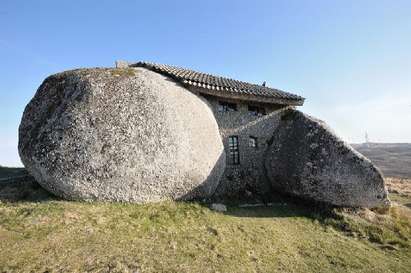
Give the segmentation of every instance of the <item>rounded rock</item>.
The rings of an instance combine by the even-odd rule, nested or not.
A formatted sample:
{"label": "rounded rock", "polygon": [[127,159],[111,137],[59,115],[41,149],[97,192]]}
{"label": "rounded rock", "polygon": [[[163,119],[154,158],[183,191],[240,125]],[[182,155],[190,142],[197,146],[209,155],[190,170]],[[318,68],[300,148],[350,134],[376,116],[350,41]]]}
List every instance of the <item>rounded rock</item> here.
{"label": "rounded rock", "polygon": [[67,199],[125,201],[141,203],[168,200],[206,198],[213,194],[225,167],[225,156],[222,142],[214,116],[206,101],[166,77],[143,68],[106,69],[98,68],[67,71],[48,77],[39,88],[34,97],[26,107],[19,129],[19,151],[21,159],[26,168],[44,188],[57,195]]}
{"label": "rounded rock", "polygon": [[272,189],[306,199],[337,206],[350,207],[388,207],[390,203],[382,174],[369,160],[354,150],[337,136],[333,132],[324,122],[294,110],[289,110],[282,116],[280,124],[275,132],[265,155],[265,165],[267,177],[271,183]]}

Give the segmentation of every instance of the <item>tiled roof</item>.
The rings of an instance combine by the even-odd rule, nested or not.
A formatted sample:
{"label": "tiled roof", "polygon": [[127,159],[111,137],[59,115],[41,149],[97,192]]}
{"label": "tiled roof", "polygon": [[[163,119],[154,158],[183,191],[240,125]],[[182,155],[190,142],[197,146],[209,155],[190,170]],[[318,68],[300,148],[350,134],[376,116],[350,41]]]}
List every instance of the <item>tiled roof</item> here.
{"label": "tiled roof", "polygon": [[304,98],[300,96],[276,89],[260,85],[253,84],[236,80],[208,74],[169,65],[160,64],[145,62],[137,62],[139,63],[130,64],[129,67],[144,67],[151,70],[170,77],[183,84],[197,87],[201,90],[213,92],[204,92],[211,94],[224,97],[224,96],[235,97],[247,100],[256,100],[269,103],[276,103],[290,105],[302,105],[304,102]]}

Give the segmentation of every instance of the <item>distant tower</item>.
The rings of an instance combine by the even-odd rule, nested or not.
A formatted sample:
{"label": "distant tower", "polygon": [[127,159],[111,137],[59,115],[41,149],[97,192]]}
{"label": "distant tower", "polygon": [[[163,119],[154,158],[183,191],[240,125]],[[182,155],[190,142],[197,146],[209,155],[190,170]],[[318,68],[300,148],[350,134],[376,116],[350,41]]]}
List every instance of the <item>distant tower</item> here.
{"label": "distant tower", "polygon": [[262,84],[262,86],[264,86],[265,88],[266,84],[266,82],[265,80]]}
{"label": "distant tower", "polygon": [[369,146],[370,143],[368,134],[369,133],[365,132],[365,142],[366,146]]}

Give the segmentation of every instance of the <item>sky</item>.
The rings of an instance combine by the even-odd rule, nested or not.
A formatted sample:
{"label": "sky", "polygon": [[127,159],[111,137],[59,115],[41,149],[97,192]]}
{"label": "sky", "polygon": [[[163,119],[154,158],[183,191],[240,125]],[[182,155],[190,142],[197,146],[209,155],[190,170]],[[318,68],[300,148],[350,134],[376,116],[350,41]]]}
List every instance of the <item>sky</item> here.
{"label": "sky", "polygon": [[25,105],[30,101],[41,82],[50,74],[81,67],[105,67],[114,65],[115,60],[137,61],[142,60],[175,65],[255,83],[266,81],[268,86],[298,94],[306,98],[302,111],[326,121],[340,137],[351,143],[363,142],[366,131],[372,142],[411,142],[411,1],[355,0],[323,0],[245,1],[241,0],[179,1],[137,1],[75,0],[65,1],[39,0],[35,1],[1,0],[0,17],[0,165],[22,166],[17,152],[18,128]]}

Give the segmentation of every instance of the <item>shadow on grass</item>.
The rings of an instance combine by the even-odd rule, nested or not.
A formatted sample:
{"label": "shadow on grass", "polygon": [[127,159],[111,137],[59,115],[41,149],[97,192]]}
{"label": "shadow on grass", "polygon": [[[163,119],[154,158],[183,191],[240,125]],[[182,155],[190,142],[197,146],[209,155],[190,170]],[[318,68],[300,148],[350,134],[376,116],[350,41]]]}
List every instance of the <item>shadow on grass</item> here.
{"label": "shadow on grass", "polygon": [[302,217],[319,220],[336,217],[334,209],[336,207],[321,203],[316,203],[293,196],[287,195],[280,193],[274,193],[270,196],[266,196],[265,203],[255,204],[249,204],[230,202],[229,208],[225,214],[237,217],[269,218],[278,217]]}
{"label": "shadow on grass", "polygon": [[[231,202],[227,205],[229,209],[222,214],[229,216],[245,218],[268,218],[291,217],[304,217],[313,219],[317,219],[325,217],[330,214],[330,210],[322,208],[306,202],[302,200],[298,200],[294,198],[278,195],[274,195],[267,204],[248,204],[244,207],[244,202]],[[46,202],[61,199],[49,193],[40,186],[31,176],[28,176],[23,178],[18,178],[5,182],[0,183],[0,201],[3,202],[13,203],[32,202]],[[183,203],[195,203],[205,207],[210,208],[211,203],[196,202],[195,200],[192,201],[177,201]]]}
{"label": "shadow on grass", "polygon": [[285,204],[279,203],[274,203],[266,205],[260,206],[246,207],[236,206],[230,207],[228,211],[223,214],[242,218],[249,218],[247,217],[256,218],[277,218],[300,217],[306,217],[314,219],[315,218],[310,211],[298,205],[289,203]]}
{"label": "shadow on grass", "polygon": [[[248,204],[244,207],[242,206],[248,202],[245,200],[240,201],[234,200],[223,202],[228,205],[229,210],[223,214],[236,217],[268,218],[279,217],[306,217],[316,219],[321,216],[328,215],[331,210],[327,208],[325,209],[320,206],[292,197],[279,194],[272,195],[265,200],[265,204]],[[26,173],[23,177],[20,169],[18,173],[16,167],[15,176],[10,176],[5,180],[5,176],[1,177],[0,188],[0,202],[18,203],[23,202],[44,202],[61,199],[51,194],[42,188],[35,180],[35,179]],[[212,201],[204,203],[193,200],[191,201],[177,201],[180,202],[193,202],[209,208]]]}
{"label": "shadow on grass", "polygon": [[[246,199],[240,201],[238,200],[225,201],[229,208],[225,215],[237,217],[267,218],[284,217],[307,217],[313,219],[328,217],[332,216],[332,208],[322,206],[318,204],[315,204],[293,197],[277,193],[266,197],[263,204],[248,204]],[[61,199],[51,194],[42,188],[24,169],[16,168],[9,168],[7,172],[3,172],[4,176],[0,174],[0,201],[16,203],[23,202],[44,202]],[[193,202],[209,208],[213,200],[208,200],[211,202],[199,203],[195,200],[190,201],[177,201],[180,202]]]}

